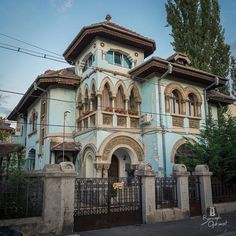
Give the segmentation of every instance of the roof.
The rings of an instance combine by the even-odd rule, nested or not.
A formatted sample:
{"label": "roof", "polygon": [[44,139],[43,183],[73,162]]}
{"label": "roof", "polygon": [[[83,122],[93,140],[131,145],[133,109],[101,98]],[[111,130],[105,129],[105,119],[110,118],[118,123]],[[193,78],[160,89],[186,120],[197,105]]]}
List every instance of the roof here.
{"label": "roof", "polygon": [[232,97],[219,92],[220,91],[212,90],[210,91],[209,91],[207,95],[208,101],[208,102],[213,103],[215,103],[223,105],[228,105],[233,104],[236,99],[235,99]]}
{"label": "roof", "polygon": [[[61,86],[71,88],[77,88],[80,82],[80,78],[75,74],[75,70],[74,67],[70,67],[72,68],[67,68],[59,70],[49,70],[45,71],[45,73],[40,75],[36,79],[31,85],[26,92],[12,112],[8,115],[8,119],[11,120],[16,120],[19,113],[25,114],[26,113],[29,106],[36,100],[37,100],[40,95],[46,91],[43,90],[47,90],[49,86],[56,86],[60,87]],[[34,85],[38,85],[36,86],[40,88],[35,90]]]}
{"label": "roof", "polygon": [[190,64],[191,62],[187,55],[184,53],[180,52],[176,52],[165,60],[168,60],[166,61],[174,62],[174,63],[178,61],[178,59],[185,60],[186,62],[186,64]]}
{"label": "roof", "polygon": [[18,144],[8,143],[0,143],[0,157],[4,157],[10,154],[10,153],[18,151],[22,146]]}
{"label": "roof", "polygon": [[64,142],[64,148],[63,146],[63,142],[61,143],[56,142],[52,142],[51,145],[51,150],[54,151],[59,151],[63,150],[63,147],[65,151],[80,151],[81,147],[81,144],[78,142]]}
{"label": "roof", "polygon": [[[169,62],[173,66],[172,73],[174,76],[199,83],[207,85],[211,84],[215,79],[216,75],[214,75],[204,71],[188,66],[180,65],[182,64],[173,63],[159,57],[153,57],[128,72],[133,76],[133,78],[142,82],[145,78],[154,73],[164,73],[167,71]],[[225,85],[225,84],[227,80],[224,78],[217,76],[219,79],[220,86]]]}
{"label": "roof", "polygon": [[132,46],[140,49],[144,51],[145,58],[146,57],[153,53],[156,48],[155,41],[139,34],[131,30],[117,24],[113,23],[109,21],[99,22],[101,23],[92,24],[81,29],[81,30],[65,51],[63,54],[64,58],[70,63],[73,64],[78,56],[88,44],[92,42],[92,41],[96,36],[100,36]]}
{"label": "roof", "polygon": [[10,123],[6,123],[3,119],[3,121],[0,120],[0,130],[3,130],[13,134],[15,131],[15,129],[9,126],[12,125]]}

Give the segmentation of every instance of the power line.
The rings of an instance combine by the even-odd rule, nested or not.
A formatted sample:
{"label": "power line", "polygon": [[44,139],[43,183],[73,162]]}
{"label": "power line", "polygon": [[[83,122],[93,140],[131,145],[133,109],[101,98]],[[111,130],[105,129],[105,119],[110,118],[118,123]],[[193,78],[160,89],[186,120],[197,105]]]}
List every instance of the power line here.
{"label": "power line", "polygon": [[33,50],[23,48],[9,44],[4,43],[0,42],[0,45],[6,46],[7,48],[11,47],[9,48],[17,49],[17,51],[22,52],[22,50],[28,52],[38,54],[42,56],[51,56],[49,57],[54,58],[60,60],[64,60],[64,58],[62,57],[54,56],[40,52]]}
{"label": "power line", "polygon": [[[141,127],[135,128],[129,127],[131,128],[123,127],[108,127],[88,126],[79,126],[83,129],[87,129],[104,130],[112,130],[116,131],[123,130],[132,130],[140,132],[143,132]],[[51,124],[39,123],[34,124],[37,126],[58,127],[62,127],[63,129],[64,125],[65,124]],[[180,129],[189,129],[189,127],[175,127],[169,128],[165,127],[165,132],[171,132],[174,130],[180,131]],[[145,128],[145,132],[143,133],[150,132],[162,132],[162,129],[158,127],[159,128],[155,128],[154,127],[150,128]],[[15,123],[25,125],[32,125],[32,123],[28,122],[22,122],[12,121],[12,123]],[[77,129],[77,126],[75,125],[67,125],[69,124],[65,125],[66,128],[73,128]],[[83,132],[84,130],[80,131],[77,132]],[[181,132],[185,132],[187,131],[183,131]],[[138,131],[139,130],[141,131]],[[148,130],[150,131],[147,131]]]}
{"label": "power line", "polygon": [[32,56],[36,57],[50,60],[59,62],[67,64],[69,63],[66,62],[58,59],[52,58],[52,56],[46,54],[42,55],[35,53],[30,53],[32,52],[23,51],[26,49],[18,48],[12,48],[8,46],[0,46],[0,48],[1,48],[13,51],[18,52]]}
{"label": "power line", "polygon": [[50,53],[61,57],[61,55],[52,51],[45,49],[33,44],[29,43],[28,43],[24,41],[8,35],[1,33],[0,34],[1,35],[3,36],[11,39],[25,44],[39,49]]}

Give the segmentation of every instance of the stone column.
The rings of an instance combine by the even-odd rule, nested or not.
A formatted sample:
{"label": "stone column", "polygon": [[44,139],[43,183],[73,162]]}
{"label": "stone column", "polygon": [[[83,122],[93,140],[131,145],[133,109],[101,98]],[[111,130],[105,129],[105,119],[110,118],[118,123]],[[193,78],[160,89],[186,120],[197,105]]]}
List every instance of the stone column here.
{"label": "stone column", "polygon": [[202,212],[203,214],[206,213],[208,207],[213,206],[212,195],[211,182],[211,178],[212,172],[210,172],[208,166],[206,165],[197,165],[195,168],[195,172],[192,174],[199,177],[200,187],[201,206]]}
{"label": "stone column", "polygon": [[179,208],[184,212],[188,213],[189,211],[189,191],[188,180],[189,172],[187,172],[187,169],[185,165],[181,164],[175,164],[173,167],[173,177],[174,175],[177,179],[177,190],[178,208]]}
{"label": "stone column", "polygon": [[44,174],[44,193],[43,216],[43,225],[41,233],[47,235],[62,235],[71,234],[73,231],[73,220],[74,206],[74,196],[75,182],[76,174],[74,165],[70,162],[63,162],[59,164],[49,164],[45,166],[43,170]]}
{"label": "stone column", "polygon": [[145,168],[137,171],[136,170],[136,175],[141,177],[142,185],[142,211],[143,223],[154,223],[155,221],[155,217],[154,215],[156,210],[155,191],[155,174],[152,170],[148,170]]}

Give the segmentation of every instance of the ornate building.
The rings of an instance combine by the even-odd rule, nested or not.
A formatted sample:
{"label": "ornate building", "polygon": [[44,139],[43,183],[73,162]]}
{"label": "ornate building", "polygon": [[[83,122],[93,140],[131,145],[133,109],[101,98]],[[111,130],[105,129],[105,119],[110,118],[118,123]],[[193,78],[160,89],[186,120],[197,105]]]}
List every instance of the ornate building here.
{"label": "ornate building", "polygon": [[[85,177],[92,177],[123,176],[132,175],[134,171],[142,165],[155,170],[161,175],[171,175],[172,166],[174,162],[178,162],[178,149],[186,151],[185,143],[187,139],[194,141],[200,127],[204,124],[208,109],[211,107],[211,111],[217,119],[217,106],[231,104],[234,100],[217,92],[207,95],[208,89],[213,89],[226,83],[225,79],[190,67],[190,62],[187,56],[182,53],[176,53],[165,60],[157,57],[153,57],[147,61],[143,60],[155,51],[155,42],[137,33],[111,22],[108,16],[105,22],[94,24],[83,28],[64,52],[64,57],[73,68],[56,71],[48,71],[36,79],[36,88],[32,85],[8,118],[16,120],[22,119],[26,130],[26,151],[28,163],[34,162],[34,169],[42,169],[44,164],[59,162],[64,160],[73,161],[80,176]],[[214,98],[214,93],[218,94],[221,99]]]}

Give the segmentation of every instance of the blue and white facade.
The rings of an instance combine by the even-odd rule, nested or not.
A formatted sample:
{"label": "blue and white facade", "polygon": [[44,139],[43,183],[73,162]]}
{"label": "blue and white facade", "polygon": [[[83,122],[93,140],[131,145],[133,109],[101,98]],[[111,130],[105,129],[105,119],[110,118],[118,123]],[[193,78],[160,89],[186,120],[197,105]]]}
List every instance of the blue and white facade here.
{"label": "blue and white facade", "polygon": [[[33,90],[31,88],[15,109],[9,116],[10,119],[24,119],[26,130],[26,156],[28,160],[28,169],[41,170],[46,163],[57,163],[64,160],[73,161],[80,176],[87,177],[127,176],[132,175],[134,171],[142,166],[154,169],[159,176],[171,174],[173,164],[177,162],[177,151],[185,144],[187,140],[194,141],[206,119],[206,112],[210,106],[213,113],[217,119],[217,107],[220,101],[210,100],[206,98],[206,88],[210,85],[214,86],[215,76],[195,69],[189,66],[190,61],[185,54],[177,53],[165,60],[160,58],[154,57],[146,61],[144,59],[155,51],[155,42],[136,33],[108,21],[83,28],[66,50],[64,54],[65,59],[74,66],[73,75],[65,70],[58,72],[46,72],[38,82],[38,87],[43,86],[43,89]],[[34,94],[38,91],[38,96],[35,100],[30,98],[31,89]],[[219,85],[225,85],[225,80],[221,77]],[[47,105],[42,105],[45,100]],[[224,105],[230,104],[224,101]]]}

